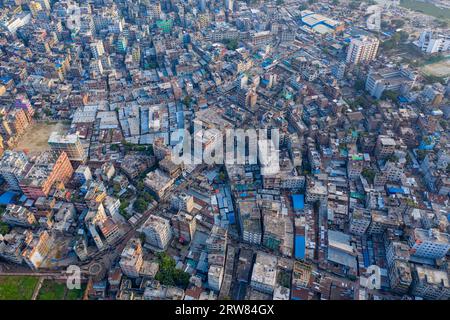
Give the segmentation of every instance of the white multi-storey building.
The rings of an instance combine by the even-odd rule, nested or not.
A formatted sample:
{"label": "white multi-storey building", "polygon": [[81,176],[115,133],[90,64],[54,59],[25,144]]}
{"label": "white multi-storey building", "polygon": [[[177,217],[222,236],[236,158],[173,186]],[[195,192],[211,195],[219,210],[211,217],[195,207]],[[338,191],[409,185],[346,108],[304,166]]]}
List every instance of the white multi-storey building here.
{"label": "white multi-storey building", "polygon": [[422,51],[430,54],[434,53],[447,51],[450,50],[450,35],[440,34],[435,33],[430,30],[427,30],[422,32],[417,43],[417,45]]}
{"label": "white multi-storey building", "polygon": [[369,62],[375,59],[378,50],[379,44],[379,40],[375,38],[367,37],[356,38],[352,39],[350,44],[348,48],[346,62],[352,64],[358,64],[362,62]]}
{"label": "white multi-storey building", "polygon": [[149,245],[158,249],[165,249],[169,243],[172,237],[172,231],[170,223],[167,219],[154,215],[150,215],[149,217],[140,230],[142,232],[145,234],[145,242],[149,244]]}
{"label": "white multi-storey building", "polygon": [[438,259],[444,257],[450,249],[450,234],[442,233],[435,229],[431,229],[427,230],[418,228],[416,228],[411,234],[409,238],[409,242],[411,249],[411,254],[415,256],[424,258],[433,259]]}

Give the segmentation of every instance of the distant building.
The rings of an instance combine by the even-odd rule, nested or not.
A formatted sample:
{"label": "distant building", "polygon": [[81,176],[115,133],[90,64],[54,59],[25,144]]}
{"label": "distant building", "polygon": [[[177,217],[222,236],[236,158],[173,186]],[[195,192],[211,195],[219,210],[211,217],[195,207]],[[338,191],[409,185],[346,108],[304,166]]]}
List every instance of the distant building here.
{"label": "distant building", "polygon": [[342,32],[345,28],[345,24],[334,20],[324,16],[320,14],[315,13],[309,10],[305,10],[301,12],[301,21],[304,26],[313,31],[320,34],[335,33]]}
{"label": "distant building", "polygon": [[384,68],[376,71],[372,70],[369,73],[366,80],[365,88],[370,94],[372,96],[378,99],[380,99],[384,91],[387,90],[398,92],[402,94],[408,93],[415,83],[416,79],[416,75],[412,72],[405,69]]}
{"label": "distant building", "polygon": [[450,35],[446,34],[439,34],[434,32],[430,30],[427,30],[422,32],[417,43],[417,45],[423,52],[431,54],[439,52],[444,52],[450,50]]}

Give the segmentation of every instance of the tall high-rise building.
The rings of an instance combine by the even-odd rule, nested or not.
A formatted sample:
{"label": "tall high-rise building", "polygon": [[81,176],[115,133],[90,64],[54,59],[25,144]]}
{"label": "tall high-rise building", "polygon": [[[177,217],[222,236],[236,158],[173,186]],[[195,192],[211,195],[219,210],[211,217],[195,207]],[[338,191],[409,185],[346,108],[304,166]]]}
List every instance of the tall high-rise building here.
{"label": "tall high-rise building", "polygon": [[86,153],[77,134],[62,135],[54,131],[49,138],[48,143],[52,150],[59,151],[65,151],[70,161],[85,162],[87,157]]}
{"label": "tall high-rise building", "polygon": [[358,64],[362,62],[369,62],[375,59],[378,49],[379,44],[379,40],[375,38],[365,37],[356,38],[352,39],[350,44],[348,48],[346,62],[353,64]]}
{"label": "tall high-rise building", "polygon": [[20,187],[25,195],[29,198],[36,199],[42,196],[47,197],[51,189],[56,182],[60,182],[67,183],[73,174],[73,168],[65,152],[46,151],[36,158],[33,166],[19,182]]}

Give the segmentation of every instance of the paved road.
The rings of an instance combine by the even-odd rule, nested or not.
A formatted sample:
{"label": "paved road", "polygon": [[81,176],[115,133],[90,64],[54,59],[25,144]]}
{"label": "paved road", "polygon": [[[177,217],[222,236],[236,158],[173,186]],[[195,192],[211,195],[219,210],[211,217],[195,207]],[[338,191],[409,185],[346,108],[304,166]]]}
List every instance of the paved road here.
{"label": "paved road", "polygon": [[39,292],[42,286],[43,282],[45,278],[44,277],[40,277],[38,282],[34,290],[31,300],[36,300]]}

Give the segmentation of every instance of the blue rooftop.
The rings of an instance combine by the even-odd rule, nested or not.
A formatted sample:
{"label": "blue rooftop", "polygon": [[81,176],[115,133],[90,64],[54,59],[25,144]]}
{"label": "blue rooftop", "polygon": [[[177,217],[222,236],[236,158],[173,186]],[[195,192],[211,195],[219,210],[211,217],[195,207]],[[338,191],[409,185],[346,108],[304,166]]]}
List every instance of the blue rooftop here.
{"label": "blue rooftop", "polygon": [[17,193],[10,191],[8,191],[4,193],[0,196],[0,205],[7,205],[13,203],[13,200]]}
{"label": "blue rooftop", "polygon": [[392,194],[399,193],[404,194],[404,190],[401,188],[391,187],[387,189],[388,193]]}
{"label": "blue rooftop", "polygon": [[304,259],[305,255],[305,237],[300,235],[296,235],[295,238],[295,258],[298,259]]}
{"label": "blue rooftop", "polygon": [[297,195],[292,195],[293,206],[294,210],[303,210],[304,208],[304,195],[300,194],[295,194]]}
{"label": "blue rooftop", "polygon": [[2,76],[4,77],[0,77],[0,81],[1,83],[6,84],[13,79],[11,78],[13,77],[7,76]]}

